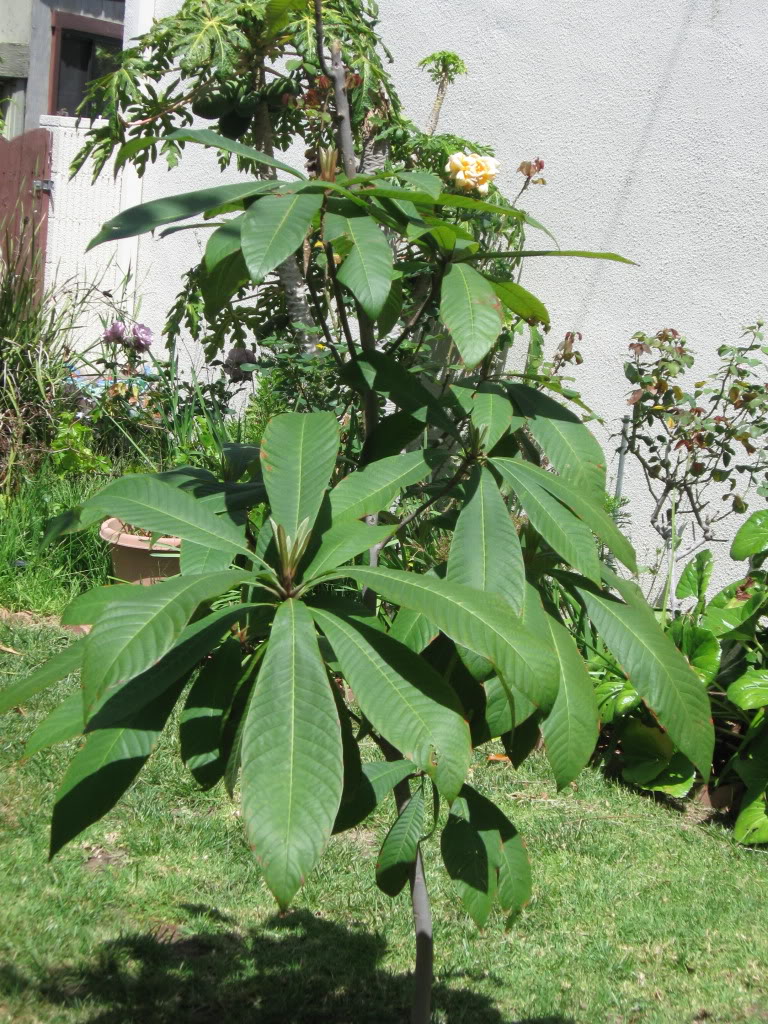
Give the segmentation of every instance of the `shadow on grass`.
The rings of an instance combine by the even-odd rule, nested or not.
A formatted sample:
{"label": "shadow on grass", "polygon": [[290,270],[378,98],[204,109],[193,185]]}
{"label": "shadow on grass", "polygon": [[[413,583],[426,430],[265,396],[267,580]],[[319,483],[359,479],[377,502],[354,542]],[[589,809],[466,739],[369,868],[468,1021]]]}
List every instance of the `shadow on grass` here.
{"label": "shadow on grass", "polygon": [[[172,926],[163,926],[154,933],[128,936],[101,945],[92,964],[53,969],[42,983],[26,980],[13,969],[0,969],[0,990],[32,996],[40,1020],[47,1020],[43,1007],[72,1009],[89,1024],[223,1024],[386,1024],[407,1021],[412,979],[406,974],[397,975],[377,967],[386,950],[385,938],[356,927],[346,928],[318,918],[302,910],[271,919],[265,926],[272,934],[257,929],[248,933],[203,931],[189,935]],[[464,973],[450,986],[436,983],[433,994],[433,1019],[445,1024],[575,1024],[572,1020],[557,1015],[515,1020],[501,1014],[489,998],[461,986],[472,983],[472,973]],[[217,912],[195,907],[200,916],[215,922]]]}

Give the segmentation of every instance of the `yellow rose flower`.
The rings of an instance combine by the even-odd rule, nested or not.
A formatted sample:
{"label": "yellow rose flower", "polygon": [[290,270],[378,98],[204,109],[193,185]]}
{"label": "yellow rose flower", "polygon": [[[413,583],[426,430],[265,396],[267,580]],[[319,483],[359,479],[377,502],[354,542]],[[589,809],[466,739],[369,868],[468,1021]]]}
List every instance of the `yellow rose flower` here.
{"label": "yellow rose flower", "polygon": [[499,162],[495,158],[483,156],[475,153],[469,154],[458,152],[451,155],[445,167],[445,171],[451,175],[456,185],[464,191],[476,190],[482,195],[487,194],[490,182],[495,178],[499,170]]}

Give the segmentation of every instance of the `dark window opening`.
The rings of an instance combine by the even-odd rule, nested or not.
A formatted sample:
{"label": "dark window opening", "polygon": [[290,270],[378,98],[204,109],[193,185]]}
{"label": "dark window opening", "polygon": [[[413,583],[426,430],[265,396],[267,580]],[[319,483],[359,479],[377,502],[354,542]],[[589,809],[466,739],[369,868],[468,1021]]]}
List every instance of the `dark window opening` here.
{"label": "dark window opening", "polygon": [[[85,97],[88,83],[106,74],[117,66],[116,56],[121,50],[120,42],[114,38],[92,35],[64,28],[61,37],[55,113],[63,115],[74,116]],[[100,111],[87,109],[82,112],[89,117],[99,116]]]}

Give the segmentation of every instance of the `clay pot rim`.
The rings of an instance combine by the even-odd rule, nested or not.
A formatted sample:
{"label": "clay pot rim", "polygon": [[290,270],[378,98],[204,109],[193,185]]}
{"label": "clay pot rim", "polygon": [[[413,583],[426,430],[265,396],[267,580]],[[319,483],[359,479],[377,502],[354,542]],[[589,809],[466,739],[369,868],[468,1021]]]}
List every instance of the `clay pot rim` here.
{"label": "clay pot rim", "polygon": [[101,538],[108,543],[122,547],[152,552],[171,552],[178,554],[181,542],[180,538],[172,537],[161,537],[154,545],[150,545],[150,538],[126,532],[124,528],[124,524],[119,518],[111,517],[102,522],[99,532]]}

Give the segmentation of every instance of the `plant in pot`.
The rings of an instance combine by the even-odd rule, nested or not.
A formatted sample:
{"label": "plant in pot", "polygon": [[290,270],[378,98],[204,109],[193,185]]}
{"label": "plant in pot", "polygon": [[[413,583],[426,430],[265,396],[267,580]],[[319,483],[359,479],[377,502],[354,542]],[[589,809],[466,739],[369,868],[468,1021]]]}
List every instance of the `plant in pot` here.
{"label": "plant in pot", "polygon": [[[375,883],[391,897],[410,891],[416,936],[412,1021],[429,1021],[433,955],[431,914],[420,846],[439,841],[442,862],[468,915],[482,927],[497,904],[510,923],[528,901],[532,884],[524,844],[512,821],[468,780],[472,750],[499,737],[517,766],[542,737],[559,788],[567,785],[589,761],[598,737],[598,713],[591,677],[564,623],[572,603],[583,610],[673,741],[707,775],[713,739],[706,693],[637,590],[602,563],[597,540],[633,571],[633,549],[605,511],[604,454],[584,423],[563,401],[559,382],[543,374],[518,375],[504,371],[504,358],[519,326],[549,321],[545,306],[514,279],[525,258],[522,230],[533,221],[494,191],[480,199],[494,167],[480,154],[460,173],[429,169],[436,145],[383,115],[372,125],[366,111],[383,106],[381,76],[355,81],[366,8],[343,2],[316,5],[312,30],[303,17],[287,32],[284,21],[306,6],[266,3],[263,21],[249,14],[249,37],[294,61],[294,81],[317,78],[328,119],[311,118],[310,129],[324,135],[323,159],[308,176],[269,154],[210,130],[184,130],[146,139],[144,153],[194,142],[238,157],[254,178],[136,207],[103,226],[99,243],[202,214],[213,226],[204,263],[194,271],[208,298],[208,312],[220,327],[245,281],[265,287],[264,326],[287,321],[285,345],[303,359],[316,330],[336,370],[343,409],[282,413],[269,420],[258,454],[232,446],[230,479],[197,468],[123,477],[55,523],[50,534],[84,528],[111,516],[181,540],[180,575],[150,588],[101,587],[74,600],[63,621],[92,624],[90,633],[2,695],[1,708],[11,707],[73,671],[80,670],[80,688],[39,728],[33,748],[84,734],[55,800],[51,855],[111,809],[139,773],[178,705],[181,758],[200,785],[239,793],[246,832],[263,877],[281,907],[287,907],[335,834],[354,827],[393,792],[397,811],[379,852]],[[389,129],[405,133],[406,167],[394,146],[375,173],[358,174],[358,150],[364,156]],[[281,169],[290,180],[257,177],[263,167]],[[309,319],[290,318],[300,298]],[[329,18],[333,42],[326,47],[323,13]],[[367,89],[350,104],[346,90]]]}

